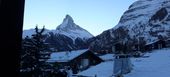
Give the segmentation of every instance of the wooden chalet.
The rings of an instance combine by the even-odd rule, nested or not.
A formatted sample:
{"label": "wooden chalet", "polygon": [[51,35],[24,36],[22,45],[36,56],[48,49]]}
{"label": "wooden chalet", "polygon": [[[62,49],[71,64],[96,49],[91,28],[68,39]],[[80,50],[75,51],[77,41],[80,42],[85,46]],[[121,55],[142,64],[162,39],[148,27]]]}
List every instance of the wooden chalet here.
{"label": "wooden chalet", "polygon": [[170,39],[167,39],[165,42],[166,47],[170,47]]}
{"label": "wooden chalet", "polygon": [[145,45],[145,51],[151,51],[153,48],[154,47],[152,43],[149,43]]}
{"label": "wooden chalet", "polygon": [[74,74],[78,73],[78,71],[81,71],[86,69],[90,67],[91,66],[96,65],[102,62],[103,61],[100,57],[96,56],[93,52],[87,49],[83,49],[85,50],[68,51],[62,52],[58,52],[52,53],[50,57],[52,57],[48,60],[47,61],[47,62],[53,64],[55,67],[55,65],[60,67],[60,69],[64,69],[65,66],[68,66],[72,68]]}
{"label": "wooden chalet", "polygon": [[145,50],[149,51],[153,49],[159,49],[167,47],[166,46],[166,41],[162,40],[157,40],[146,44],[145,46]]}
{"label": "wooden chalet", "polygon": [[97,54],[100,55],[112,53],[112,50],[100,50],[96,51]]}
{"label": "wooden chalet", "polygon": [[158,49],[165,48],[165,41],[163,40],[160,40],[156,41],[154,44],[153,42],[154,46],[154,49]]}

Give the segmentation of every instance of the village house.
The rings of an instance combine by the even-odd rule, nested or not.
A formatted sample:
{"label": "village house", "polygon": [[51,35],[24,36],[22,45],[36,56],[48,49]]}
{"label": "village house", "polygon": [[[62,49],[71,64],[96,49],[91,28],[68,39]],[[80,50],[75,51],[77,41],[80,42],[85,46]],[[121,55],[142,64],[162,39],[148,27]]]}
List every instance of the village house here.
{"label": "village house", "polygon": [[50,59],[47,60],[48,63],[53,64],[53,66],[57,66],[61,69],[64,69],[64,67],[68,66],[72,68],[74,74],[78,73],[78,71],[81,71],[86,69],[90,67],[91,66],[96,65],[102,62],[103,61],[100,57],[96,56],[93,52],[87,49],[82,49],[84,50],[67,51],[61,52],[56,52],[51,54]]}
{"label": "village house", "polygon": [[158,40],[152,44],[154,44],[154,49],[158,49],[165,48],[165,41],[163,40]]}
{"label": "village house", "polygon": [[99,50],[95,52],[98,54],[96,55],[102,55],[112,53],[112,51],[110,50]]}
{"label": "village house", "polygon": [[167,39],[165,42],[166,47],[170,47],[170,39]]}
{"label": "village house", "polygon": [[145,46],[145,51],[151,51],[152,50],[154,46],[153,43],[147,43]]}
{"label": "village house", "polygon": [[155,40],[155,41],[148,43],[145,45],[145,50],[148,51],[152,50],[153,49],[159,49],[167,47],[166,46],[166,42],[163,40]]}

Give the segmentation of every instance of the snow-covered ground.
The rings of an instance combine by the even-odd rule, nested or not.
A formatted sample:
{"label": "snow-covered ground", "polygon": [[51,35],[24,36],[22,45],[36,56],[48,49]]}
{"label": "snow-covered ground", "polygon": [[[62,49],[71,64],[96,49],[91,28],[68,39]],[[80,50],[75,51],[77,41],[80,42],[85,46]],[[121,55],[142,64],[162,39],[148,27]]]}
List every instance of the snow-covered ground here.
{"label": "snow-covered ground", "polygon": [[[131,59],[134,66],[132,71],[129,73],[123,76],[126,77],[169,77],[170,75],[170,48],[166,48],[166,49],[157,50],[153,50],[152,53],[148,53],[144,55],[146,56],[150,56],[149,57],[137,58],[133,58]],[[79,75],[88,76],[95,77],[93,76],[97,75],[97,77],[115,77],[111,75],[113,75],[113,67],[114,61],[106,61],[104,62],[103,62],[95,66],[93,66],[86,70],[79,73],[77,74]],[[108,56],[110,56],[109,54]]]}
{"label": "snow-covered ground", "polygon": [[115,55],[111,54],[105,54],[107,55],[98,56],[105,61],[109,61],[114,60],[114,57],[113,56]]}
{"label": "snow-covered ground", "polygon": [[147,58],[144,58],[132,59],[132,61],[134,65],[134,67],[130,74],[125,75],[125,77],[170,77],[170,49],[163,49],[159,50],[154,50],[153,53],[146,54],[151,56]]}
{"label": "snow-covered ground", "polygon": [[90,76],[95,77],[95,75],[98,77],[110,77],[112,75],[113,71],[113,61],[106,61],[108,62],[104,62],[99,64],[95,66],[93,66],[86,70],[82,72],[78,73],[78,75],[89,76],[90,77],[92,77]]}

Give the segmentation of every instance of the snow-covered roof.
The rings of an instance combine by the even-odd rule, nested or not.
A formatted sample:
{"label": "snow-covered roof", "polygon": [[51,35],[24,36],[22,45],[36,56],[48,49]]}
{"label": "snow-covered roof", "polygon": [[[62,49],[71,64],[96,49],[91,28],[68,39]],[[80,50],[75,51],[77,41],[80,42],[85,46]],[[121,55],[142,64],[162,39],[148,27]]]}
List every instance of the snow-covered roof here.
{"label": "snow-covered roof", "polygon": [[170,39],[169,37],[166,41],[169,41]]}
{"label": "snow-covered roof", "polygon": [[147,45],[152,44],[160,40],[155,40],[151,42],[144,44]]}
{"label": "snow-covered roof", "polygon": [[55,52],[50,55],[50,59],[47,60],[47,62],[67,62],[75,58],[84,53],[88,51],[88,49],[84,49],[82,50],[75,50],[70,52],[68,51],[59,52]]}

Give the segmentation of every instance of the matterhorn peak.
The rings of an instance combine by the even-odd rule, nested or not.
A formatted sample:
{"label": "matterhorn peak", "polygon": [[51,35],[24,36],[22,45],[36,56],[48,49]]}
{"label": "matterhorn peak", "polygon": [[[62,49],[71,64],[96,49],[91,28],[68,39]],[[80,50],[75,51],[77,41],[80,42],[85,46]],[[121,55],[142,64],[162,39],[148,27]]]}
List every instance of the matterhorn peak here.
{"label": "matterhorn peak", "polygon": [[71,16],[67,14],[64,19],[63,22],[69,21],[73,23],[74,22]]}
{"label": "matterhorn peak", "polygon": [[65,30],[63,31],[67,30],[66,31],[70,30],[81,29],[78,25],[75,24],[71,16],[67,14],[64,19],[62,23],[57,27],[57,30]]}
{"label": "matterhorn peak", "polygon": [[84,38],[88,38],[93,37],[93,35],[89,33],[89,32],[82,28],[78,25],[75,24],[73,18],[69,15],[67,14],[63,20],[63,22],[58,26],[54,32],[57,33],[59,33],[67,36],[70,37],[75,40],[77,37],[84,39]]}

